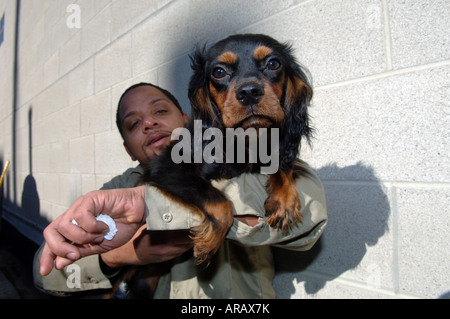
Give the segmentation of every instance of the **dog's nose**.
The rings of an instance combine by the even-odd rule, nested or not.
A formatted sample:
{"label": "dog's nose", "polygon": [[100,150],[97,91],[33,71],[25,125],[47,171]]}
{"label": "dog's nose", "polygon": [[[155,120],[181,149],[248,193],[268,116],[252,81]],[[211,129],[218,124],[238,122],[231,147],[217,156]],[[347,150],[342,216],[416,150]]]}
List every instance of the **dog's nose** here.
{"label": "dog's nose", "polygon": [[237,100],[241,102],[245,106],[249,105],[256,104],[260,101],[261,98],[264,94],[264,87],[256,83],[246,83],[248,84],[244,84],[237,90],[236,95]]}

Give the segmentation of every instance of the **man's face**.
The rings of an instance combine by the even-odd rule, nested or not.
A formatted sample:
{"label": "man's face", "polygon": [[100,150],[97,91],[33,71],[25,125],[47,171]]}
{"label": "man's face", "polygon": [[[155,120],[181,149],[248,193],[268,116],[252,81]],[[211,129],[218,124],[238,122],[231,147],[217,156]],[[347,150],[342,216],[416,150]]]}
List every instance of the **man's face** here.
{"label": "man's face", "polygon": [[188,119],[186,114],[183,115],[180,111],[159,89],[146,85],[132,89],[125,95],[120,106],[119,114],[122,124],[124,139],[124,145],[128,153],[133,160],[139,161],[141,165],[147,164],[154,156],[159,154],[170,144],[172,131],[176,128],[184,126]]}

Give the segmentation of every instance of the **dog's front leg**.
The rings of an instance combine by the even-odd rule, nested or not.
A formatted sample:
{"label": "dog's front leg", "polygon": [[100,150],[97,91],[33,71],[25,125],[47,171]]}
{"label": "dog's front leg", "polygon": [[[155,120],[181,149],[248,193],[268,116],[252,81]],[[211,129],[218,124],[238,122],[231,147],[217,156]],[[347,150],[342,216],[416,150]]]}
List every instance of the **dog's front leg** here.
{"label": "dog's front leg", "polygon": [[202,209],[204,216],[203,220],[200,226],[192,230],[192,237],[194,241],[194,254],[197,264],[201,264],[205,262],[209,262],[210,258],[215,254],[223,242],[229,229],[233,222],[234,216],[231,202],[218,190],[211,185],[209,192],[214,192],[217,198],[213,200],[209,199],[204,201]]}
{"label": "dog's front leg", "polygon": [[266,184],[266,188],[268,193],[268,197],[265,202],[266,218],[267,224],[273,228],[279,229],[286,233],[288,231],[293,223],[301,221],[302,216],[300,211],[301,207],[301,202],[298,193],[294,176],[294,171],[292,170],[285,172],[280,169],[277,173],[270,175]]}

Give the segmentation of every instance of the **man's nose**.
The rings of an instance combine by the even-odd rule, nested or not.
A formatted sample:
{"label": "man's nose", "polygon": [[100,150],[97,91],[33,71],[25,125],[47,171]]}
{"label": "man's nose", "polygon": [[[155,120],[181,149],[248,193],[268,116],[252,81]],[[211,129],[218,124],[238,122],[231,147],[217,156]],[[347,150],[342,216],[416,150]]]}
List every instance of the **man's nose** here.
{"label": "man's nose", "polygon": [[159,121],[155,118],[151,116],[144,118],[144,123],[143,128],[146,132],[146,130],[152,129],[159,126]]}

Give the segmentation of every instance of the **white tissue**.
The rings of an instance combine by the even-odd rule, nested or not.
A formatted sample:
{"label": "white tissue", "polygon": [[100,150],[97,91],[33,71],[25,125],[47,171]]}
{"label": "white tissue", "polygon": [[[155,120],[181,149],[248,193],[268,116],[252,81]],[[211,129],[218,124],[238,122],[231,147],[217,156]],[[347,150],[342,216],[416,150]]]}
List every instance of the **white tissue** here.
{"label": "white tissue", "polygon": [[118,230],[117,229],[115,221],[109,216],[107,215],[101,214],[96,217],[96,220],[100,221],[104,223],[108,226],[109,230],[107,234],[105,236],[104,234],[104,239],[108,240],[112,240],[116,234]]}

